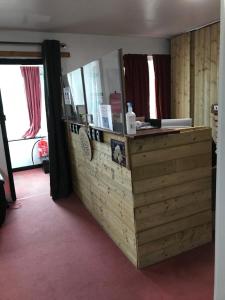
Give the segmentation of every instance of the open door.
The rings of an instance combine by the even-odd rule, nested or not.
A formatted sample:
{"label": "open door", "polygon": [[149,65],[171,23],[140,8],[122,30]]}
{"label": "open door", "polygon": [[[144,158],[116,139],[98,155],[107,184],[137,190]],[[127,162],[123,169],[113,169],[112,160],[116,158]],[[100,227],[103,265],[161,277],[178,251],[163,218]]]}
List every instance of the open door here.
{"label": "open door", "polygon": [[6,119],[4,114],[2,101],[1,94],[0,92],[0,172],[4,178],[5,184],[4,183],[6,198],[9,201],[14,201],[16,200],[16,196],[14,183],[12,169],[10,155],[8,144],[8,140],[7,135],[5,123]]}

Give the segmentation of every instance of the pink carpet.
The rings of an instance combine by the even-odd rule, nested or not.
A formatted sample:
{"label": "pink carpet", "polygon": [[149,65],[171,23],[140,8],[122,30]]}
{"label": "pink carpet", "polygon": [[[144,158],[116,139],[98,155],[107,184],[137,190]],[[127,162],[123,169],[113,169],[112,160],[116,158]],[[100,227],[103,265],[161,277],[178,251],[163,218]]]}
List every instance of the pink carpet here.
{"label": "pink carpet", "polygon": [[17,199],[33,197],[33,196],[43,194],[49,195],[49,189],[50,191],[49,182],[49,174],[45,174],[42,170],[41,168],[31,170],[27,171],[18,171],[13,173],[14,180],[16,191]]}
{"label": "pink carpet", "polygon": [[15,174],[16,190],[21,199],[21,208],[9,210],[5,225],[0,230],[0,300],[114,300],[211,300],[213,296],[213,270],[214,266],[213,245],[209,244],[156,265],[147,268],[141,271],[135,268],[108,237],[83,206],[74,196],[56,203],[49,198],[48,176],[41,170],[34,170]]}

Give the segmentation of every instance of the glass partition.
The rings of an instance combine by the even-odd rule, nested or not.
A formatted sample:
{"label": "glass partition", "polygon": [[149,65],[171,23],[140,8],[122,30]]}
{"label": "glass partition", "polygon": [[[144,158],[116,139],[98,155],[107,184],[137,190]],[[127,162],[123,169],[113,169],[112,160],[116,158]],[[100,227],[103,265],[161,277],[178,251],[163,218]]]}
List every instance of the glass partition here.
{"label": "glass partition", "polygon": [[87,105],[88,117],[89,124],[93,125],[97,127],[101,127],[100,118],[100,107],[103,103],[103,96],[101,78],[99,61],[93,61],[83,67],[86,98]]}
{"label": "glass partition", "polygon": [[102,76],[103,96],[104,100],[104,104],[109,105],[112,115],[112,121],[113,131],[119,132],[123,132],[123,105],[121,71],[120,58],[120,54],[118,50],[116,50],[104,56],[100,59],[101,72]]}
{"label": "glass partition", "polygon": [[87,115],[85,104],[84,93],[82,77],[82,70],[79,68],[67,74],[67,77],[70,95],[71,99],[71,103],[74,113],[74,120],[80,123],[84,123],[86,120],[86,113]]}
{"label": "glass partition", "polygon": [[98,127],[117,132],[122,133],[124,132],[123,103],[123,98],[121,74],[120,54],[119,50],[110,53],[104,56],[100,59],[89,63],[81,68],[69,73],[63,78],[64,92],[64,99],[67,118],[69,114],[74,121],[80,123],[88,123],[94,127]]}
{"label": "glass partition", "polygon": [[91,120],[91,124],[94,126],[122,133],[123,131],[123,103],[122,94],[121,71],[120,60],[119,55],[119,51],[115,51],[102,57],[100,60],[91,62],[83,67],[84,77],[86,96],[88,115],[88,119]]}

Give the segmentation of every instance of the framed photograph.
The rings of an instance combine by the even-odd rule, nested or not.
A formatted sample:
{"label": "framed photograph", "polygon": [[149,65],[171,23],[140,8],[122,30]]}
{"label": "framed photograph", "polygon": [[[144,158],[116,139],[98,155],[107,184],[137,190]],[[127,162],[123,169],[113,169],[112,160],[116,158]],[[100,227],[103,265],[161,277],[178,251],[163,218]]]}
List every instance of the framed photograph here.
{"label": "framed photograph", "polygon": [[126,160],[125,147],[125,143],[121,141],[116,141],[118,140],[111,139],[111,144],[112,156],[112,160],[118,164],[122,166],[126,167]]}

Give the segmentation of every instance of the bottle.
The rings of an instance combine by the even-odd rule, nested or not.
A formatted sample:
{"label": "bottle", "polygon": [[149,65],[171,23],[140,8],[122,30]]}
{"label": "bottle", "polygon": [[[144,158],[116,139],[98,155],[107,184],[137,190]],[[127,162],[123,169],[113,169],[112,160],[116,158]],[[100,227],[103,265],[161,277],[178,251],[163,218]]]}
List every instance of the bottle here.
{"label": "bottle", "polygon": [[127,130],[127,134],[131,134],[132,135],[136,134],[136,116],[134,112],[132,110],[132,105],[129,101],[127,104],[128,108],[128,112],[126,114],[126,122]]}

